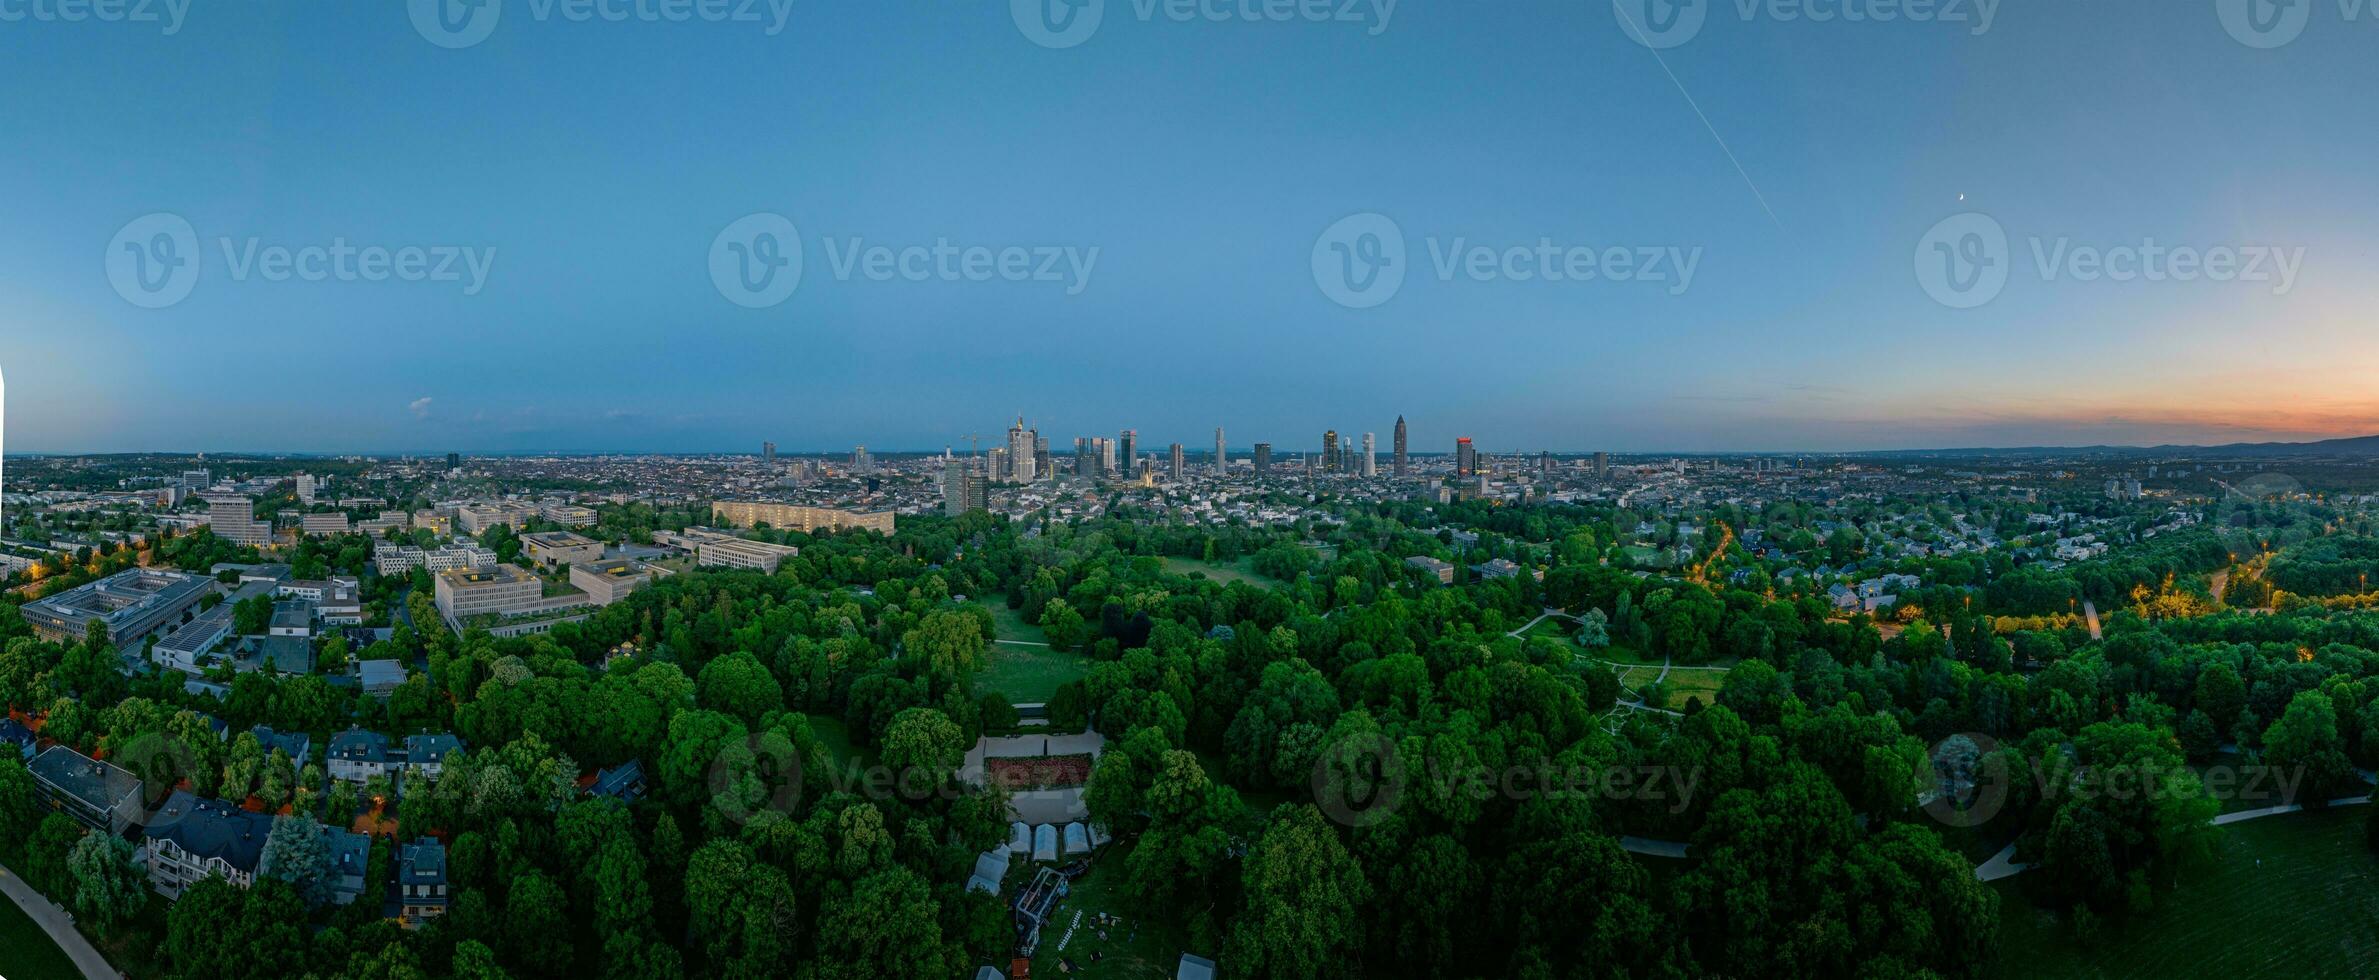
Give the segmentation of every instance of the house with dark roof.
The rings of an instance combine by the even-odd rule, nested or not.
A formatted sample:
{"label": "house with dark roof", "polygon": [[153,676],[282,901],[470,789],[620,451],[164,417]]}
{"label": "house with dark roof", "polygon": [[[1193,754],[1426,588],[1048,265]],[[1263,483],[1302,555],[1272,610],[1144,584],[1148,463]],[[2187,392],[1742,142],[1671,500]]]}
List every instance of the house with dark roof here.
{"label": "house with dark roof", "polygon": [[216,800],[204,800],[184,791],[175,791],[144,827],[143,838],[151,883],[157,893],[176,900],[185,888],[213,874],[243,889],[252,884],[275,818]]}
{"label": "house with dark roof", "polygon": [[269,757],[276,749],[287,755],[295,767],[302,769],[310,757],[310,736],[300,732],[278,732],[267,726],[259,725],[252,728],[250,733],[258,742],[265,756]]}
{"label": "house with dark roof", "polygon": [[397,879],[401,921],[407,928],[417,927],[429,919],[443,915],[446,911],[448,886],[444,845],[434,838],[425,837],[401,847]]}
{"label": "house with dark roof", "polygon": [[119,836],[140,819],[142,782],[131,773],[110,764],[89,758],[61,744],[39,754],[28,766],[35,781],[36,791],[51,811],[64,813],[87,828]]}
{"label": "house with dark roof", "polygon": [[632,759],[619,766],[600,770],[588,791],[592,795],[614,798],[626,803],[631,803],[642,797],[646,791],[646,784],[640,761]]}
{"label": "house with dark roof", "polygon": [[408,775],[419,775],[434,780],[440,776],[447,756],[463,748],[460,739],[450,734],[425,733],[405,737],[405,748],[401,759],[393,759],[392,762],[400,762]]}
{"label": "house with dark roof", "polygon": [[36,753],[37,735],[24,725],[12,718],[0,718],[0,752],[13,748],[22,760],[30,761]]}
{"label": "house with dark roof", "polygon": [[352,904],[369,890],[366,876],[369,859],[370,837],[334,827],[324,827],[328,853],[332,900],[336,905]]}
{"label": "house with dark roof", "polygon": [[331,737],[326,754],[326,769],[331,778],[361,783],[374,776],[388,774],[391,769],[391,741],[387,736],[357,728],[351,728]]}

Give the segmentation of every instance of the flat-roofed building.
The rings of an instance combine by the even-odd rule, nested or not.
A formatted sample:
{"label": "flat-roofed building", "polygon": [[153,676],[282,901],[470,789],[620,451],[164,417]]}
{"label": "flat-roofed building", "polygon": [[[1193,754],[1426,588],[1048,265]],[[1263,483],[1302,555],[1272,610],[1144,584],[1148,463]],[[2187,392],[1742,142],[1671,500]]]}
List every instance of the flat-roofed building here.
{"label": "flat-roofed building", "polygon": [[432,509],[416,510],[410,517],[414,527],[428,531],[439,537],[450,537],[453,532],[453,521],[451,516]]}
{"label": "flat-roofed building", "polygon": [[757,501],[719,501],[713,503],[713,519],[719,523],[740,527],[752,527],[765,523],[776,528],[796,530],[808,533],[820,530],[835,531],[857,528],[889,535],[895,530],[895,515],[893,511],[859,512],[820,507]]}
{"label": "flat-roofed building", "polygon": [[270,524],[256,522],[254,515],[254,502],[251,498],[237,494],[206,494],[199,497],[209,504],[209,528],[214,535],[236,545],[258,547],[270,545],[272,536]]}
{"label": "flat-roofed building", "polygon": [[655,543],[693,553],[699,566],[744,568],[754,569],[773,574],[784,559],[798,555],[798,547],[749,540],[736,536],[706,529],[693,528],[682,532],[657,531],[653,534]]}
{"label": "flat-roofed building", "polygon": [[311,536],[323,536],[350,533],[351,523],[348,515],[342,512],[307,513],[300,516],[300,527],[304,534]]}
{"label": "flat-roofed building", "polygon": [[476,535],[497,524],[508,525],[516,530],[525,528],[530,518],[537,513],[536,508],[526,505],[507,502],[463,505],[457,512],[457,523],[464,533]]}
{"label": "flat-roofed building", "polygon": [[88,828],[118,836],[140,819],[142,781],[126,770],[87,757],[65,746],[54,746],[39,755],[27,766],[35,782],[36,792],[51,811],[62,813]]}
{"label": "flat-roofed building", "polygon": [[1420,569],[1431,574],[1442,584],[1452,584],[1455,568],[1452,564],[1429,556],[1410,556],[1404,562],[1409,566]]}
{"label": "flat-roofed building", "polygon": [[583,527],[593,525],[597,520],[597,512],[591,508],[576,505],[557,503],[544,503],[539,506],[539,516],[545,520],[568,527]]}
{"label": "flat-roofed building", "polygon": [[524,534],[520,536],[525,555],[538,565],[551,568],[566,564],[574,565],[594,562],[602,559],[605,547],[601,542],[573,532],[557,531]]}
{"label": "flat-roofed building", "polygon": [[435,604],[450,623],[481,614],[507,614],[537,607],[543,595],[543,583],[538,577],[514,565],[498,564],[483,568],[450,570],[440,573],[433,579]]}
{"label": "flat-roofed building", "polygon": [[144,638],[178,625],[213,587],[212,579],[174,570],[135,568],[21,606],[22,617],[43,640],[64,643],[82,642],[91,623],[104,623],[110,641],[120,649],[137,649]]}
{"label": "flat-roofed building", "polygon": [[608,605],[624,598],[663,573],[643,563],[625,559],[612,559],[572,565],[568,574],[571,584],[586,593],[594,605]]}

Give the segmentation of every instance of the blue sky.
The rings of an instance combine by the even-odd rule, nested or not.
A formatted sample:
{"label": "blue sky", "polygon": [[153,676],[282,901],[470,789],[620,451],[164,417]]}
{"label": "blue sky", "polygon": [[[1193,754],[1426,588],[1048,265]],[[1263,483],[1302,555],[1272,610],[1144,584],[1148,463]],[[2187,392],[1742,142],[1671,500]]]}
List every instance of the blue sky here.
{"label": "blue sky", "polygon": [[[2293,43],[2265,51],[2233,40],[2211,0],[2009,1],[1980,35],[1966,22],[1816,23],[1716,0],[1690,42],[1657,53],[1630,40],[1607,2],[1395,3],[1386,23],[1305,22],[1178,20],[1115,0],[1083,44],[1054,50],[1029,41],[1008,3],[791,3],[786,21],[655,23],[621,0],[627,21],[573,22],[544,2],[505,0],[492,34],[459,50],[429,43],[398,2],[198,4],[179,25],[0,19],[0,317],[9,445],[20,451],[196,450],[395,451],[638,450],[940,448],[1025,414],[1058,442],[1133,426],[1148,443],[1313,445],[1324,429],[1387,434],[1401,412],[1422,450],[1471,434],[1488,450],[1800,450],[2300,438],[2379,432],[2371,217],[2379,212],[2379,23],[2350,23],[2325,0]],[[274,279],[232,261],[249,249],[334,243],[492,252],[484,283]],[[873,279],[834,268],[851,245],[899,247],[954,245],[1099,252],[1080,282]],[[2291,281],[2094,281],[2038,262],[2058,244],[2276,250],[2299,257]],[[1691,282],[1524,281],[1437,271],[1454,244],[1693,254]],[[805,253],[800,287],[776,305],[748,309],[723,297],[708,263],[723,228],[756,211],[787,217]],[[1980,308],[1956,309],[1929,296],[1914,267],[1935,223],[1971,210],[2006,230],[2008,282]],[[1316,239],[1354,214],[1385,215],[1406,242],[1404,283],[1378,306],[1341,306],[1316,282]],[[186,220],[200,246],[195,285],[178,303],[147,310],[112,288],[107,264],[129,222],[160,211]]]}

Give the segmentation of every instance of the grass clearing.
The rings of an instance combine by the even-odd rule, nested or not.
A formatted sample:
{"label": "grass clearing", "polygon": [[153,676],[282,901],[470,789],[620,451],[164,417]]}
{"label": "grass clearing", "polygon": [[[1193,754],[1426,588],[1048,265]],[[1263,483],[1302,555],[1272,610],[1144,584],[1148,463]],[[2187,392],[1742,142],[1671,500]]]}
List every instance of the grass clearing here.
{"label": "grass clearing", "polygon": [[2379,975],[2379,859],[2364,842],[2364,806],[2251,820],[2225,828],[2217,862],[2184,878],[2177,891],[2156,893],[2157,908],[2128,922],[2106,925],[2094,945],[2080,946],[2056,913],[2036,907],[2024,896],[2031,873],[1992,883],[2003,899],[1998,976],[2010,978],[2104,978],[2158,976],[2278,977]]}
{"label": "grass clearing", "polygon": [[1046,643],[1046,635],[1042,627],[1028,619],[1023,611],[1008,608],[1004,600],[984,603],[991,612],[995,624],[994,639],[1009,640]]}
{"label": "grass clearing", "polygon": [[1579,627],[1577,622],[1564,616],[1547,616],[1522,632],[1522,638],[1543,637],[1559,643],[1574,644],[1574,636]]}
{"label": "grass clearing", "polygon": [[0,897],[0,975],[15,980],[81,980],[81,974],[67,954],[13,901]]}
{"label": "grass clearing", "polygon": [[1057,651],[1044,647],[992,644],[988,650],[989,666],[975,678],[978,689],[998,692],[1016,703],[1036,703],[1048,701],[1062,684],[1086,675],[1091,665],[1089,658],[1079,653]]}
{"label": "grass clearing", "polygon": [[1162,559],[1166,571],[1174,575],[1189,576],[1201,573],[1206,577],[1226,585],[1234,581],[1260,588],[1274,588],[1284,583],[1253,573],[1248,558],[1229,563],[1168,556]]}

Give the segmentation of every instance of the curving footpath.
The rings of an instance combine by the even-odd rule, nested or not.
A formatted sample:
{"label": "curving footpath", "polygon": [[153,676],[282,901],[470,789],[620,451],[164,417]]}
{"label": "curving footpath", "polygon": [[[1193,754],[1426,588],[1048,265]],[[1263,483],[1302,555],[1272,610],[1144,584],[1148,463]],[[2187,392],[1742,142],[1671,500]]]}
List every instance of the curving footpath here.
{"label": "curving footpath", "polygon": [[121,976],[73,925],[70,916],[7,868],[0,866],[0,890],[38,924],[67,955],[87,980],[117,980]]}
{"label": "curving footpath", "polygon": [[[2016,845],[2011,843],[1975,869],[1977,880],[1988,882],[2013,876],[2029,869],[2030,865],[2013,861]],[[2302,804],[2269,807],[2223,814],[2217,816],[2210,821],[2211,825],[2220,826],[2304,811]],[[2328,800],[2328,807],[2335,808],[2372,803],[2373,795]]]}

